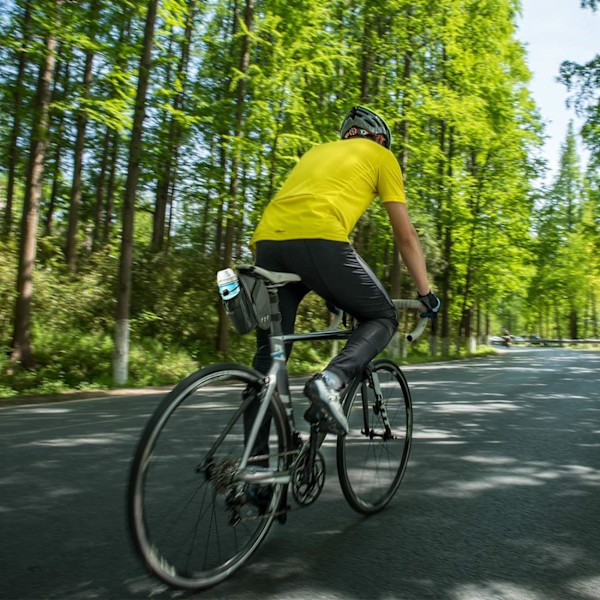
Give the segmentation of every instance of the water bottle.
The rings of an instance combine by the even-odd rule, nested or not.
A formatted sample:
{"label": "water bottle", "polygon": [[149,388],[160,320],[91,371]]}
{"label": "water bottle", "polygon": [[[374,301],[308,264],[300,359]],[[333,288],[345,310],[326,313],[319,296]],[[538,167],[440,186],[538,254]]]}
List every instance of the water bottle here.
{"label": "water bottle", "polygon": [[223,300],[230,300],[234,298],[239,294],[240,288],[240,283],[236,273],[233,269],[229,268],[218,271],[217,276],[217,282],[220,294]]}

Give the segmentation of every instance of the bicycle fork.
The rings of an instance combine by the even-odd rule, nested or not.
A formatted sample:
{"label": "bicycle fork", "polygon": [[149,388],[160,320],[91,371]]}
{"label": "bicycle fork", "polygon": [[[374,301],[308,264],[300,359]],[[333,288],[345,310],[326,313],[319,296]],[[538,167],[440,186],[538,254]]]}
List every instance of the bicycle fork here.
{"label": "bicycle fork", "polygon": [[[362,433],[372,439],[375,437],[381,437],[384,441],[394,438],[392,433],[385,405],[379,379],[376,372],[369,368],[368,371],[368,378],[363,379],[361,383],[361,392],[363,408],[364,428]],[[378,432],[369,426],[369,388],[372,389],[375,397],[372,407],[374,414],[380,416],[384,427],[383,432]]]}

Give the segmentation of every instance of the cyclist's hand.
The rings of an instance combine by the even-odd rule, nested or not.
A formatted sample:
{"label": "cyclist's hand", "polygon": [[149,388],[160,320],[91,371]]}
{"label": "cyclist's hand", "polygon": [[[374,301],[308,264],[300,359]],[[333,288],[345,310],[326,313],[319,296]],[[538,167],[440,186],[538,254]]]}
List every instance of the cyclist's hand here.
{"label": "cyclist's hand", "polygon": [[421,314],[422,317],[436,318],[441,306],[441,300],[434,294],[430,291],[427,295],[422,296],[418,293],[417,298],[423,305],[426,311]]}

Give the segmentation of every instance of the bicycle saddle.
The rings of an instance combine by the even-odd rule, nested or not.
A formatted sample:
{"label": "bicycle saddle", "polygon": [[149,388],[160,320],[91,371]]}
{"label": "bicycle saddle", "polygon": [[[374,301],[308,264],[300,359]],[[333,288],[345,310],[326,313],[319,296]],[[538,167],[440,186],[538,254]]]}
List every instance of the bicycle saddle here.
{"label": "bicycle saddle", "polygon": [[254,265],[241,265],[237,267],[240,272],[247,274],[259,276],[271,283],[280,285],[292,282],[296,282],[301,280],[300,276],[293,273],[271,271]]}

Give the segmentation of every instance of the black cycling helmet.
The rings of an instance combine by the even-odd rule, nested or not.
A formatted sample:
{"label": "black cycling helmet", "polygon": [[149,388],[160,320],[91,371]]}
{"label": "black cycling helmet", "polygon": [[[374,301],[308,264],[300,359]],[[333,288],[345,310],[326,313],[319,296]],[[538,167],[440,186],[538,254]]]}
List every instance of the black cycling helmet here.
{"label": "black cycling helmet", "polygon": [[[343,139],[350,136],[348,134],[352,128],[357,128],[359,135],[383,135],[385,139],[385,147],[389,149],[391,147],[392,139],[391,131],[383,118],[382,118],[374,112],[362,106],[355,106],[349,111],[342,124],[340,130],[340,137]],[[365,133],[360,133],[361,129]]]}

